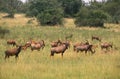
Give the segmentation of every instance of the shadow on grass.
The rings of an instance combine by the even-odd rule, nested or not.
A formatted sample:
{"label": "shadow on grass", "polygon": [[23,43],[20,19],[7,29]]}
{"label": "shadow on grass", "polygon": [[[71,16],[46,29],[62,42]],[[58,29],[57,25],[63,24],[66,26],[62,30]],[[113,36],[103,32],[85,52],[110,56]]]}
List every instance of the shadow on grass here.
{"label": "shadow on grass", "polygon": [[0,38],[4,38],[5,34],[7,34],[11,32],[7,29],[1,28],[0,26]]}
{"label": "shadow on grass", "polygon": [[115,66],[118,68],[120,68],[120,65]]}

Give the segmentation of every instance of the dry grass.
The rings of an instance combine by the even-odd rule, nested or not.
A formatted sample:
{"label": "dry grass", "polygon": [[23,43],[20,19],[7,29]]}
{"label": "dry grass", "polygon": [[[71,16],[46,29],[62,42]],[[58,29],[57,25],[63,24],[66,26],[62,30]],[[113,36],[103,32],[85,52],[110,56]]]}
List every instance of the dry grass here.
{"label": "dry grass", "polygon": [[74,20],[75,19],[69,18],[65,18],[64,21],[65,21],[64,24],[65,22],[64,26],[69,28],[74,27],[75,27]]}
{"label": "dry grass", "polygon": [[109,23],[105,24],[106,28],[110,30],[110,31],[119,32],[120,32],[120,24],[109,24],[111,23],[107,24]]}
{"label": "dry grass", "polygon": [[[27,18],[26,19],[25,14],[15,14],[15,18],[14,19],[12,18],[2,18],[8,14],[6,14],[0,13],[0,18],[1,22],[0,20],[0,25],[9,26],[7,27],[20,26],[26,26],[28,24],[35,25],[36,26],[38,24],[36,20],[37,19],[31,20],[34,18]],[[30,19],[31,21],[29,24]]]}

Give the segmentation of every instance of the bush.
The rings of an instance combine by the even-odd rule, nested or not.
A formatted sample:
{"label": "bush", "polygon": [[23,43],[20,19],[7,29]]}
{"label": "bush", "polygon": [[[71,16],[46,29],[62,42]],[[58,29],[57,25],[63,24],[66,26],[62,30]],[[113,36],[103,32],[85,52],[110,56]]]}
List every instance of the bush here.
{"label": "bush", "polygon": [[40,15],[39,13],[37,17],[38,23],[39,21],[41,25],[51,25],[49,26],[57,25],[61,25],[62,23],[62,16],[58,14],[50,14],[50,12],[42,12]]}
{"label": "bush", "polygon": [[106,19],[110,16],[109,15],[101,10],[89,10],[86,8],[82,8],[78,14],[77,13],[76,21],[75,22],[76,26],[86,26],[99,27],[103,27],[104,25],[105,20],[108,20]]}

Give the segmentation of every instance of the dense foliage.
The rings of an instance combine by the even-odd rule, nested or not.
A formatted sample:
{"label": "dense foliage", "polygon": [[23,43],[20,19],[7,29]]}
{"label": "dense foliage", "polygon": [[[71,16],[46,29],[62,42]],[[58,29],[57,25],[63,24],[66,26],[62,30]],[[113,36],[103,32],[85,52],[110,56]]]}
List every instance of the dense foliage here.
{"label": "dense foliage", "polygon": [[38,21],[41,25],[58,25],[63,24],[63,18],[75,18],[75,22],[76,26],[88,26],[103,27],[105,22],[118,23],[116,24],[120,23],[120,0],[101,0],[101,2],[95,1],[97,0],[92,0],[86,4],[84,1],[85,0],[27,0],[25,1],[27,2],[23,3],[19,0],[0,0],[0,12],[6,12],[10,15],[7,16],[14,17],[15,12],[16,13],[20,13],[18,12],[26,13],[26,15],[32,17],[36,17]]}
{"label": "dense foliage", "polygon": [[77,26],[92,26],[99,27],[103,27],[105,22],[119,23],[120,19],[120,1],[118,0],[109,0],[101,2],[97,2],[96,0],[94,1],[92,1],[88,4],[90,5],[87,5],[81,8],[77,15],[75,23]]}
{"label": "dense foliage", "polygon": [[23,3],[19,0],[0,0],[0,11],[3,12],[7,12],[8,14],[9,15],[5,17],[7,17],[14,18],[14,14],[22,11],[22,9]]}
{"label": "dense foliage", "polygon": [[104,22],[109,18],[109,15],[101,10],[90,10],[89,12],[88,8],[85,7],[81,9],[76,18],[75,24],[78,26],[91,26],[94,27],[92,26],[97,27],[99,26],[102,27],[104,26]]}
{"label": "dense foliage", "polygon": [[59,3],[60,1],[62,8],[63,6],[64,13],[64,17],[75,17],[76,13],[78,13],[80,8],[81,8],[83,4],[82,0],[58,0]]}
{"label": "dense foliage", "polygon": [[38,22],[42,25],[53,25],[62,24],[63,12],[61,5],[55,0],[33,0],[35,1],[30,1],[29,10],[27,12],[27,16],[33,16],[37,18]]}
{"label": "dense foliage", "polygon": [[108,1],[104,4],[106,5],[103,5],[102,9],[109,14],[112,18],[111,22],[114,23],[120,23],[120,0],[106,0]]}

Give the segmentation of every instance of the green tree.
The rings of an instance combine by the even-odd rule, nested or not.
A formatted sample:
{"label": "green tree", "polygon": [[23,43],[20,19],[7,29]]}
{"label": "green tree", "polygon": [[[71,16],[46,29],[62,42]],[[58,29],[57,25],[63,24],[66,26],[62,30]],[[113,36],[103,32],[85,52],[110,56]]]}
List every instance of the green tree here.
{"label": "green tree", "polygon": [[89,5],[85,5],[85,6],[81,8],[77,15],[75,22],[76,26],[86,26],[99,27],[103,27],[104,26],[104,22],[108,21],[108,18],[112,18],[111,17],[108,13],[103,10],[103,6],[105,5],[105,2],[98,2],[95,0],[91,2],[90,3]]}
{"label": "green tree", "polygon": [[63,6],[64,13],[64,17],[74,17],[76,14],[77,12],[78,14],[79,10],[83,4],[82,0],[58,0],[59,3],[60,1],[62,8]]}
{"label": "green tree", "polygon": [[1,11],[9,13],[7,14],[9,15],[5,17],[9,17],[14,18],[14,14],[20,11],[21,7],[23,3],[19,0],[1,0],[1,4],[0,2],[1,6],[0,7]]}
{"label": "green tree", "polygon": [[0,0],[0,12],[5,12],[6,10],[5,5],[5,1],[4,0]]}
{"label": "green tree", "polygon": [[76,26],[86,26],[99,27],[103,27],[104,26],[104,22],[109,18],[109,15],[103,11],[101,10],[95,10],[91,9],[91,11],[89,8],[85,7],[83,7],[77,15],[76,20],[75,22]]}
{"label": "green tree", "polygon": [[29,10],[27,12],[27,16],[32,16],[33,18],[33,16],[37,18],[38,22],[42,25],[53,25],[62,24],[63,15],[63,11],[61,5],[55,0],[33,0],[35,1],[30,1]]}
{"label": "green tree", "polygon": [[112,21],[110,22],[117,23],[120,21],[120,0],[107,0],[105,4],[102,8],[102,9],[106,12],[112,17]]}

